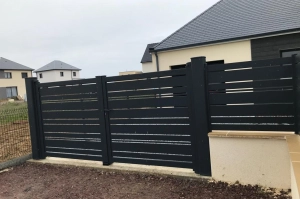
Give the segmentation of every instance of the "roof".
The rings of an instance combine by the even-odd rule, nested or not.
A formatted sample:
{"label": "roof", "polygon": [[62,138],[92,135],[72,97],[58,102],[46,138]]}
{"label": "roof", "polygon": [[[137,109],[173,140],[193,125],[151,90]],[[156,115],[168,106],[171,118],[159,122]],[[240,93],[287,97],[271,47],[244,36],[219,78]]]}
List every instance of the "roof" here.
{"label": "roof", "polygon": [[142,58],[141,63],[152,62],[152,57],[149,51],[149,48],[153,48],[154,46],[158,44],[159,43],[151,43],[153,44],[148,44],[146,48]]}
{"label": "roof", "polygon": [[12,61],[2,57],[0,57],[0,70],[26,70],[33,71],[34,69],[28,67]]}
{"label": "roof", "polygon": [[195,46],[241,39],[251,38],[261,36],[273,35],[275,34],[296,31],[300,31],[300,0],[225,0],[221,0],[178,30],[161,42],[155,47],[154,51],[160,51]]}
{"label": "roof", "polygon": [[72,70],[77,71],[82,70],[78,68],[63,62],[58,60],[54,60],[56,61],[53,61],[46,65],[34,71],[35,72],[39,72],[53,70]]}

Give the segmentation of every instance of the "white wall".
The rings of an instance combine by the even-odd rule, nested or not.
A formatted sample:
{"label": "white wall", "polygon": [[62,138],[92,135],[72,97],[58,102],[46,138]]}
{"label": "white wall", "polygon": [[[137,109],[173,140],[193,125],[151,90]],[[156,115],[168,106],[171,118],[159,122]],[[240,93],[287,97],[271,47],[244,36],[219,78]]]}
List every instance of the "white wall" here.
{"label": "white wall", "polygon": [[[80,79],[80,73],[79,71],[61,70],[53,70],[49,71],[37,72],[37,75],[36,73],[38,80],[42,83],[51,82],[62,81],[71,80]],[[60,74],[60,72],[63,72],[64,74],[65,75],[61,77]],[[73,72],[76,72],[76,76],[73,76]],[[40,78],[40,74],[42,74],[43,78]]]}
{"label": "white wall", "polygon": [[147,63],[142,63],[142,69],[143,73],[154,72],[156,72],[156,67],[151,67],[153,66],[152,62],[145,62]]}
{"label": "white wall", "polygon": [[212,177],[216,180],[231,182],[233,183],[237,181],[243,184],[251,184],[253,185],[258,184],[263,186],[284,189],[291,189],[290,159],[287,144],[285,139],[271,138],[264,137],[250,138],[246,136],[238,138],[239,137],[226,137],[210,136],[210,153],[211,159]]}
{"label": "white wall", "polygon": [[[211,61],[224,60],[225,63],[230,63],[247,61],[251,61],[252,58],[251,53],[251,44],[250,39],[246,41],[241,41],[226,43],[195,47],[191,48],[173,50],[161,52],[158,52],[158,56],[159,64],[160,71],[170,70],[170,66],[177,65],[186,64],[193,57],[205,56],[207,61]],[[152,69],[150,70],[156,71],[156,60],[155,55],[156,54],[152,53]]]}

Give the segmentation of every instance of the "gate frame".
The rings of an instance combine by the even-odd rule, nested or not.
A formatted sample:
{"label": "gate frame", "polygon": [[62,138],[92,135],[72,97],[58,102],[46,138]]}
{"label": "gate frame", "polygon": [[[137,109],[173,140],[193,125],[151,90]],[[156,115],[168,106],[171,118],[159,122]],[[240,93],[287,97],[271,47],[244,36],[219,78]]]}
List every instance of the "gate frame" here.
{"label": "gate frame", "polygon": [[189,105],[190,125],[191,138],[192,143],[193,163],[193,170],[198,174],[205,176],[211,176],[211,170],[210,153],[208,133],[210,132],[209,114],[208,97],[206,74],[206,57],[195,57],[191,58],[191,62],[187,63],[186,74],[187,72],[188,90]]}
{"label": "gate frame", "polygon": [[28,109],[28,114],[30,130],[32,151],[32,158],[36,160],[42,159],[46,159],[45,138],[43,129],[41,104],[40,93],[40,84],[36,77],[31,77],[29,78],[25,78],[26,90]]}

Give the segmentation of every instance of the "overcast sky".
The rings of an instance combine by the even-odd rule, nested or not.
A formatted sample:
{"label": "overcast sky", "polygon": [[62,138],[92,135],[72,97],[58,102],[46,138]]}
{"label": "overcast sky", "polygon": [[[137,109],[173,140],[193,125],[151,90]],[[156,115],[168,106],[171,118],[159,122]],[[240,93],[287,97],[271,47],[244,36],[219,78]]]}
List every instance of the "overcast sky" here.
{"label": "overcast sky", "polygon": [[140,61],[144,52],[147,43],[152,43],[159,42],[201,13],[219,0],[97,0],[0,0],[0,56],[30,67],[36,69],[41,67],[54,60],[60,60],[67,63],[82,69],[81,77],[86,78],[91,78],[97,75],[105,75],[109,76],[116,75],[121,71],[138,70],[142,70]]}

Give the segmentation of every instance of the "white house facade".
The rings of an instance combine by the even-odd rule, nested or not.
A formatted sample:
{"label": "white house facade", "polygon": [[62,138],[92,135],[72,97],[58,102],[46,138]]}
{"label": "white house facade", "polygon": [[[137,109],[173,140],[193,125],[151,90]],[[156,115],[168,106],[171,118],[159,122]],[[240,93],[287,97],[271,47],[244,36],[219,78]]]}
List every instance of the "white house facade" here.
{"label": "white house facade", "polygon": [[82,70],[78,68],[65,63],[61,61],[54,61],[34,71],[36,74],[37,78],[41,83],[52,82],[63,81],[80,79],[80,70]]}

